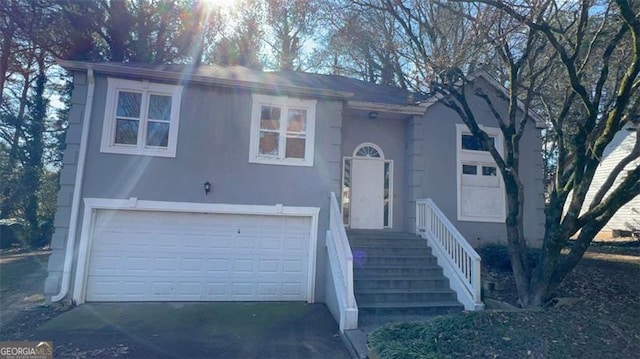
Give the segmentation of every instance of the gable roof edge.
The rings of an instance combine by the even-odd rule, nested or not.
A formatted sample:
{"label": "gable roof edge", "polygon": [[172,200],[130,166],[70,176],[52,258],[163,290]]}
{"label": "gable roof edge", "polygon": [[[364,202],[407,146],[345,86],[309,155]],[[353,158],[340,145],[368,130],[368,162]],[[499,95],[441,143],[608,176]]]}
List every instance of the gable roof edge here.
{"label": "gable roof edge", "polygon": [[[506,97],[509,97],[509,94],[506,88],[495,80],[494,78],[485,71],[479,71],[469,76],[470,81],[476,78],[481,78],[488,82],[489,84],[497,90],[502,92]],[[544,120],[538,115],[529,108],[528,115],[536,124],[536,128],[541,129],[546,128],[547,126]],[[524,103],[518,99],[517,102],[518,109],[524,112],[525,108]]]}
{"label": "gable roof edge", "polygon": [[[481,78],[488,82],[489,85],[497,90],[502,92],[506,96],[508,97],[508,93],[506,88],[500,84],[487,73],[484,71],[479,71],[467,77],[471,82],[477,78]],[[528,117],[535,122],[536,128],[543,129],[548,127],[544,120],[541,117],[531,110],[528,110]],[[425,109],[425,110],[434,105],[444,98],[444,95],[438,93],[438,94],[433,95],[426,101],[421,104]],[[524,105],[519,99],[517,104],[519,109],[524,112]]]}

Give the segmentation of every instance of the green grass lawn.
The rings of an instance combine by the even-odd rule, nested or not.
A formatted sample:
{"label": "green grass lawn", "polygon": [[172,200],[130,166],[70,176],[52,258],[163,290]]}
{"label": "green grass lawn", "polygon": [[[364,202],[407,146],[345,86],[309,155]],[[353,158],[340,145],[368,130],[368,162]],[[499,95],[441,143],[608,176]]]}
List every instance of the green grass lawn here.
{"label": "green grass lawn", "polygon": [[[442,317],[423,323],[402,323],[390,324],[371,333],[368,340],[369,347],[381,358],[586,358],[637,358],[640,354],[640,254],[636,249],[626,250],[618,248],[605,251],[592,250],[565,281],[559,291],[558,297],[572,299],[559,301],[558,305],[542,310],[483,311]],[[507,290],[493,295],[495,299],[512,301],[516,298],[513,282],[509,274],[482,273],[499,277],[508,282]]]}

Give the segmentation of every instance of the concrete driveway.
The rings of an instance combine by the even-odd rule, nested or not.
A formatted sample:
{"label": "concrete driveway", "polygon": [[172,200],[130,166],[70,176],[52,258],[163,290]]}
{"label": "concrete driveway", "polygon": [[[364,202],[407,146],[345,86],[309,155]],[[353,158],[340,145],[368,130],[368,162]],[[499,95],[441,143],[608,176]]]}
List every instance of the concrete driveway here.
{"label": "concrete driveway", "polygon": [[338,327],[325,306],[321,304],[291,303],[93,303],[79,306],[50,320],[39,327],[29,339],[53,341],[55,358],[105,358],[109,357],[138,358],[349,358],[349,354],[340,338]]}

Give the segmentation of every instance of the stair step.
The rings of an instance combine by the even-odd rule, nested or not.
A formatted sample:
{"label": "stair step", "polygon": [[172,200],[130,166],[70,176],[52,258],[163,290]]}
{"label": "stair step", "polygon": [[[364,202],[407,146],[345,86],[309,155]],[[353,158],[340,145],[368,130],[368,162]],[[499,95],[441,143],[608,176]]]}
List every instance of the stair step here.
{"label": "stair step", "polygon": [[382,245],[405,244],[413,244],[426,245],[427,241],[419,237],[408,238],[408,237],[403,238],[393,237],[380,237],[376,238],[360,237],[354,237],[347,235],[349,243],[363,244]]}
{"label": "stair step", "polygon": [[456,301],[456,294],[451,289],[404,289],[400,290],[396,289],[361,290],[357,291],[355,295],[357,303],[360,305],[379,303],[424,303],[452,301]]}
{"label": "stair step", "polygon": [[423,264],[437,264],[437,259],[432,256],[410,255],[405,254],[391,255],[370,255],[361,256],[356,252],[354,255],[354,266],[366,267],[369,266],[380,266],[389,265],[398,266],[402,265],[407,266],[417,266]]}
{"label": "stair step", "polygon": [[430,249],[425,247],[421,248],[407,247],[368,247],[352,246],[351,250],[354,255],[372,256],[385,255],[418,255],[427,257],[432,255]]}
{"label": "stair step", "polygon": [[399,277],[397,276],[408,277],[429,278],[442,276],[442,269],[434,264],[428,266],[418,267],[412,267],[406,266],[402,267],[398,266],[392,266],[386,267],[382,266],[370,267],[358,267],[354,268],[354,276],[361,279],[374,279],[390,277]]}
{"label": "stair step", "polygon": [[465,308],[456,301],[443,301],[441,302],[433,302],[425,303],[421,302],[413,303],[378,303],[362,304],[358,303],[358,309],[364,313],[362,314],[380,314],[384,315],[393,314],[400,314],[405,315],[409,314],[424,315],[435,315],[459,312]]}
{"label": "stair step", "polygon": [[351,237],[356,238],[369,238],[373,239],[380,238],[390,238],[407,239],[422,238],[414,233],[402,232],[378,231],[366,231],[352,230],[348,230],[347,235],[350,239]]}
{"label": "stair step", "polygon": [[384,303],[406,303],[417,302],[427,304],[436,301],[455,301],[456,297],[455,293],[394,293],[392,294],[379,294],[361,295],[359,294],[355,296],[357,303],[363,304]]}
{"label": "stair step", "polygon": [[354,278],[354,287],[356,292],[362,289],[438,289],[449,288],[449,282],[445,277],[439,278],[419,278],[411,279],[398,277],[396,278],[388,278],[364,279]]}
{"label": "stair step", "polygon": [[356,247],[361,248],[423,248],[431,251],[431,248],[424,242],[420,241],[408,240],[404,241],[390,240],[381,241],[361,240],[363,241],[355,240],[349,240],[349,243],[352,248]]}

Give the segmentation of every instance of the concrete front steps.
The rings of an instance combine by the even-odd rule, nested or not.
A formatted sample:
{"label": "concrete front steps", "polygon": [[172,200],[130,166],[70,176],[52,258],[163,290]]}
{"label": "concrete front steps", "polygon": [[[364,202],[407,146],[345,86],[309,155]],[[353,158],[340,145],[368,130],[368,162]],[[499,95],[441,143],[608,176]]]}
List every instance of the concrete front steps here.
{"label": "concrete front steps", "polygon": [[442,270],[423,239],[413,234],[383,231],[349,230],[348,236],[354,258],[354,291],[362,324],[367,324],[378,317],[383,320],[394,317],[417,317],[430,316],[462,311],[463,307],[456,299],[456,294],[450,288],[448,279],[443,275]]}

